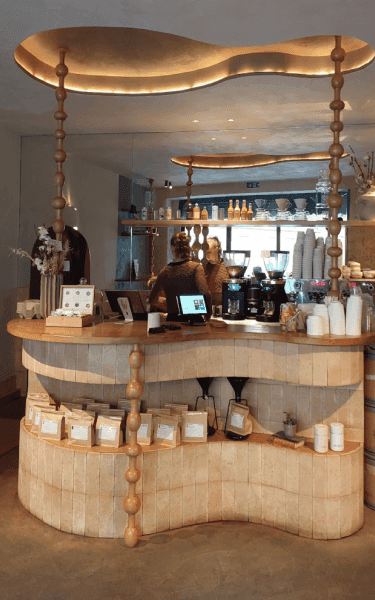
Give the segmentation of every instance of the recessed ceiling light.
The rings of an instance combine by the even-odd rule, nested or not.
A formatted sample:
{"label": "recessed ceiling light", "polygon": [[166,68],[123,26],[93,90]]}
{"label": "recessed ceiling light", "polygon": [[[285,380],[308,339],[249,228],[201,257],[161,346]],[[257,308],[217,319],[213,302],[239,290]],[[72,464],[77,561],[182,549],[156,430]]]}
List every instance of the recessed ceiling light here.
{"label": "recessed ceiling light", "polygon": [[214,137],[212,137],[211,140],[214,141],[217,139]]}
{"label": "recessed ceiling light", "polygon": [[242,136],[241,139],[245,140],[246,138],[247,140],[246,136]]}
{"label": "recessed ceiling light", "polygon": [[227,119],[228,122],[232,122],[235,120],[232,118]]}
{"label": "recessed ceiling light", "polygon": [[199,123],[199,120],[196,119],[191,122],[195,123]]}

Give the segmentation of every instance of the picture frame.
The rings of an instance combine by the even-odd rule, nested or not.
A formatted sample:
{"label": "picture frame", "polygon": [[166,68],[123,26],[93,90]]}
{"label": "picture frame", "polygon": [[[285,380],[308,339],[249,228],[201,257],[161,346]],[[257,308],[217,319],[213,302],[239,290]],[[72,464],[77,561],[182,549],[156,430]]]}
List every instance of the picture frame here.
{"label": "picture frame", "polygon": [[118,299],[118,303],[125,320],[125,323],[128,323],[133,322],[133,316],[130,303],[129,298],[125,297],[119,297]]}
{"label": "picture frame", "polygon": [[59,306],[64,310],[79,310],[82,315],[94,315],[94,309],[95,285],[62,285],[60,289],[60,299]]}

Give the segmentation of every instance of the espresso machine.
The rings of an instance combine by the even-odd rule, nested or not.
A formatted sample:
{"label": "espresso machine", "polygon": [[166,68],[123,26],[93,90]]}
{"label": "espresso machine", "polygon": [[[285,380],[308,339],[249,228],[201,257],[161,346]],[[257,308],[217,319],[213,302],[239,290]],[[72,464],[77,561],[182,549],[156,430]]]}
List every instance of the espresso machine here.
{"label": "espresso machine", "polygon": [[250,251],[225,251],[223,254],[223,260],[229,276],[229,279],[224,280],[222,284],[222,313],[223,319],[232,320],[243,320],[246,316],[248,279],[243,278],[250,261]]}
{"label": "espresso machine", "polygon": [[284,287],[286,282],[283,278],[289,259],[289,251],[263,251],[262,254],[264,265],[268,275],[268,279],[261,281],[261,296],[262,306],[256,319],[257,321],[262,322],[275,323],[279,322],[281,304],[286,303],[288,300]]}

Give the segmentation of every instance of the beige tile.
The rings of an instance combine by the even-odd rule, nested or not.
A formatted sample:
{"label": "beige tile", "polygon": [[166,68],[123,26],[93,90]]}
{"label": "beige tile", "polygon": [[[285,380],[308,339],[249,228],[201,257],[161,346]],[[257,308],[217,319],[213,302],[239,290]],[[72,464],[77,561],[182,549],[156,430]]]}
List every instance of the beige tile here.
{"label": "beige tile", "polygon": [[73,494],[70,490],[63,489],[61,493],[61,508],[60,529],[68,533],[72,532],[73,507]]}
{"label": "beige tile", "polygon": [[62,374],[64,376],[62,377],[63,381],[67,381],[74,382],[76,379],[76,356],[77,350],[75,344],[66,344],[65,347],[64,360],[63,364],[64,366]]}
{"label": "beige tile", "polygon": [[[234,361],[235,377],[248,377],[249,370],[248,365],[248,359],[249,361],[248,352],[248,340],[244,339],[234,339]],[[225,362],[223,362],[224,368],[226,367]]]}
{"label": "beige tile", "polygon": [[286,513],[286,493],[285,489],[275,488],[274,491],[274,500],[275,504],[274,517],[274,526],[281,530],[285,530],[286,524],[285,525]]}
{"label": "beige tile", "polygon": [[85,536],[92,537],[99,537],[99,496],[93,495],[86,495],[86,499],[85,528]]}
{"label": "beige tile", "polygon": [[[222,467],[221,462],[222,442],[216,442],[214,443],[209,443],[208,448],[208,478],[210,482],[221,482],[222,478]],[[226,444],[227,442],[222,443]]]}
{"label": "beige tile", "polygon": [[196,444],[195,451],[195,462],[196,466],[195,471],[195,478],[196,484],[206,484],[208,481],[208,454],[209,448],[208,444]]}
{"label": "beige tile", "polygon": [[125,478],[125,473],[128,468],[129,464],[129,460],[128,456],[124,453],[118,453],[114,455],[114,494],[116,497],[120,497],[124,498],[128,492],[128,484]]}
{"label": "beige tile", "polygon": [[41,518],[46,524],[51,525],[52,519],[52,486],[48,484],[44,484],[44,493],[42,509],[42,514]]}
{"label": "beige tile", "polygon": [[45,450],[46,442],[42,439],[38,439],[37,442],[38,459],[37,468],[37,477],[42,481],[44,481],[45,477]]}
{"label": "beige tile", "polygon": [[274,342],[274,379],[278,381],[286,381],[287,367],[287,344],[284,342]]}
{"label": "beige tile", "polygon": [[313,386],[327,386],[328,382],[327,361],[327,353],[325,347],[314,346],[313,355]]}
{"label": "beige tile", "polygon": [[299,347],[299,353],[298,357],[299,365],[299,383],[302,385],[306,385],[311,386],[313,382],[313,347],[309,345],[305,345],[301,344]]}
{"label": "beige tile", "polygon": [[326,457],[327,469],[327,497],[329,498],[340,497],[340,455],[330,455]]}
{"label": "beige tile", "polygon": [[49,443],[45,444],[44,467],[44,479],[47,485],[52,485],[53,473],[53,458],[54,446]]}
{"label": "beige tile", "polygon": [[287,383],[299,383],[299,360],[298,356],[299,352],[299,345],[297,344],[287,343]]}
{"label": "beige tile", "polygon": [[145,368],[145,382],[158,382],[159,358],[159,344],[151,344],[145,346],[145,356],[144,360]]}
{"label": "beige tile", "polygon": [[327,498],[328,490],[327,463],[327,456],[317,454],[313,454],[313,498]]}
{"label": "beige tile", "polygon": [[170,485],[171,489],[178,488],[182,487],[183,460],[182,447],[177,447],[169,451],[171,454],[171,470]]}
{"label": "beige tile", "polygon": [[31,474],[30,477],[30,505],[29,509],[31,513],[31,514],[35,515],[36,514],[37,506],[37,478]]}
{"label": "beige tile", "polygon": [[222,481],[227,481],[229,482],[234,481],[235,467],[234,468],[235,452],[235,446],[236,442],[232,441],[227,441],[222,444]]}
{"label": "beige tile", "polygon": [[352,428],[363,429],[364,419],[364,394],[362,390],[358,388],[350,391],[349,404],[349,426]]}
{"label": "beige tile", "polygon": [[130,366],[129,364],[130,346],[128,345],[117,344],[116,347],[116,384],[127,384],[130,380]]}
{"label": "beige tile", "polygon": [[285,530],[296,535],[298,534],[298,521],[297,516],[299,512],[299,498],[298,494],[287,491],[285,495],[285,504],[286,508],[285,513]]}
{"label": "beige tile", "polygon": [[274,447],[269,445],[264,445],[262,451],[262,485],[267,486],[274,487],[274,468],[275,470],[274,461]]}
{"label": "beige tile", "polygon": [[158,450],[153,452],[148,452],[144,453],[143,462],[143,475],[142,482],[143,480],[142,490],[143,494],[156,493],[156,481],[158,458]]}
{"label": "beige tile", "polygon": [[99,496],[113,497],[114,493],[115,484],[114,479],[114,454],[101,453],[100,456],[99,491]]}
{"label": "beige tile", "polygon": [[183,379],[184,367],[183,358],[184,360],[183,349],[183,344],[174,344],[173,349],[171,360],[172,360],[172,374],[173,380],[178,380]]}
{"label": "beige tile", "polygon": [[89,345],[88,366],[88,383],[93,384],[102,384],[102,350],[103,346],[99,345],[91,344]]}
{"label": "beige tile", "polygon": [[172,366],[172,362],[173,344],[159,344],[159,364],[158,377],[159,381],[167,381],[171,380]]}
{"label": "beige tile", "polygon": [[207,481],[203,483],[196,484],[195,495],[195,523],[204,523],[208,522],[208,485]]}
{"label": "beige tile", "polygon": [[88,359],[88,345],[84,344],[77,344],[76,347],[76,379],[75,377],[76,382],[87,383]]}
{"label": "beige tile", "polygon": [[302,537],[313,538],[312,521],[312,516],[313,500],[311,496],[306,496],[301,494],[299,495],[298,520],[298,534]]}
{"label": "beige tile", "polygon": [[114,501],[113,496],[99,496],[99,537],[104,538],[113,538],[114,526]]}
{"label": "beige tile", "polygon": [[297,386],[297,414],[298,432],[302,435],[306,435],[306,433],[311,426],[311,388],[308,386]]}
{"label": "beige tile", "polygon": [[156,491],[151,493],[144,493],[142,497],[142,529],[143,535],[151,534],[156,532]]}
{"label": "beige tile", "polygon": [[320,497],[313,497],[313,539],[327,539],[327,499]]}
{"label": "beige tile", "polygon": [[262,371],[262,362],[260,349],[261,347],[261,340],[248,340],[248,376],[254,378],[260,378]]}
{"label": "beige tile", "polygon": [[156,495],[156,528],[157,532],[165,531],[169,529],[170,523],[170,494],[169,489],[165,489],[157,492]]}
{"label": "beige tile", "polygon": [[43,517],[44,492],[44,482],[41,478],[37,480],[36,494],[35,515],[38,519],[42,519]]}
{"label": "beige tile", "polygon": [[308,496],[312,497],[313,489],[313,455],[300,452],[299,455],[299,493]]}
{"label": "beige tile", "polygon": [[355,513],[355,494],[349,494],[340,498],[340,536],[345,537],[349,535],[353,532],[353,517]]}
{"label": "beige tile", "polygon": [[85,535],[85,526],[86,504],[86,495],[83,493],[73,493],[73,510],[72,529],[72,533],[79,535]]}
{"label": "beige tile", "polygon": [[55,529],[60,529],[61,515],[61,490],[54,487],[52,487],[51,515],[51,526],[57,528]]}
{"label": "beige tile", "polygon": [[[225,371],[226,377],[234,376],[235,372],[235,345],[234,340],[226,339],[228,340],[221,340],[221,354],[223,371],[220,373],[221,377]],[[209,376],[212,376],[211,372]],[[249,376],[248,374],[245,376]]]}
{"label": "beige tile", "polygon": [[324,399],[323,420],[324,424],[330,425],[333,422],[337,422],[337,410],[338,406],[336,400],[336,390],[333,388],[326,388],[323,395]]}
{"label": "beige tile", "polygon": [[262,519],[261,521],[263,525],[268,525],[273,527],[275,518],[275,491],[274,487],[270,487],[267,485],[262,485]]}
{"label": "beige tile", "polygon": [[364,441],[364,434],[363,429],[347,428],[345,431],[345,440],[348,441],[354,441],[363,443]]}
{"label": "beige tile", "polygon": [[347,455],[341,454],[340,457],[340,496],[342,497],[351,494],[352,490],[352,469],[351,454]]}
{"label": "beige tile", "polygon": [[222,481],[222,520],[234,520],[235,509],[234,504],[234,481]]}
{"label": "beige tile", "polygon": [[254,483],[249,483],[248,496],[248,501],[249,521],[256,523],[262,523],[262,485]]}
{"label": "beige tile", "polygon": [[333,497],[327,499],[327,539],[340,539],[340,497],[331,498]]}
{"label": "beige tile", "polygon": [[83,452],[74,452],[74,465],[73,470],[74,474],[73,477],[73,489],[74,493],[86,494],[86,473],[87,457],[87,453]]}
{"label": "beige tile", "polygon": [[99,496],[99,483],[100,461],[100,454],[93,453],[89,452],[87,455],[87,462],[86,469],[87,467],[86,480],[86,494],[92,495]]}
{"label": "beige tile", "polygon": [[248,446],[248,462],[249,468],[248,477],[249,483],[256,484],[261,484],[262,480],[262,444],[250,443]]}
{"label": "beige tile", "polygon": [[[183,358],[184,370],[184,379],[189,379],[196,378],[197,368],[197,360],[195,342],[184,342],[184,354]],[[160,365],[159,368],[160,371]]]}
{"label": "beige tile", "polygon": [[[46,362],[45,375],[49,377],[53,375],[56,359],[55,348],[56,350],[56,344],[52,342],[47,342],[45,343],[46,349]],[[77,347],[81,346],[78,343]]]}
{"label": "beige tile", "polygon": [[234,448],[235,452],[234,457],[234,474],[236,482],[240,482],[247,483],[249,474],[248,455],[248,447],[249,445],[245,443],[236,444]]}
{"label": "beige tile", "polygon": [[235,481],[234,494],[234,519],[240,521],[248,521],[249,517],[248,512],[248,483],[240,481]]}
{"label": "beige tile", "polygon": [[108,344],[103,346],[102,357],[102,383],[106,385],[115,384],[116,380],[116,345]]}
{"label": "beige tile", "polygon": [[222,520],[222,485],[221,481],[211,481],[208,486],[208,518],[209,522],[218,521]]}
{"label": "beige tile", "polygon": [[340,359],[341,377],[341,381],[340,385],[345,386],[351,384],[350,377],[350,355],[351,357],[350,351],[350,347],[339,347],[340,355]]}
{"label": "beige tile", "polygon": [[300,453],[292,450],[287,450],[286,463],[286,490],[295,494],[299,494],[299,459]]}
{"label": "beige tile", "polygon": [[[210,340],[209,349],[210,347],[209,360],[209,364],[210,376],[215,377],[223,377],[223,365],[222,344],[222,340]],[[233,355],[234,353],[234,346],[233,348]]]}
{"label": "beige tile", "polygon": [[262,363],[261,368],[261,377],[265,379],[274,379],[274,342],[267,340],[261,340],[260,350]]}
{"label": "beige tile", "polygon": [[182,527],[182,487],[178,488],[174,488],[170,490],[170,529],[176,529]]}
{"label": "beige tile", "polygon": [[274,479],[273,483],[274,487],[279,489],[286,490],[286,460],[287,450],[283,448],[279,448],[275,447],[274,450]]}
{"label": "beige tile", "polygon": [[323,422],[323,389],[318,387],[311,387],[311,408],[310,406],[311,413],[311,421],[312,425],[318,424]]}
{"label": "beige tile", "polygon": [[196,457],[195,453],[196,449],[195,445],[191,445],[187,446],[183,446],[183,469],[182,478],[183,486],[190,486],[195,484],[195,469]]}
{"label": "beige tile", "polygon": [[270,403],[271,398],[272,386],[268,384],[258,383],[257,389],[258,391],[258,421],[270,421],[271,417],[271,401]]}
{"label": "beige tile", "polygon": [[196,342],[196,356],[197,360],[196,369],[197,369],[196,374],[197,377],[210,377],[209,352],[210,348],[209,347],[209,340],[200,340]]}
{"label": "beige tile", "polygon": [[183,526],[187,526],[190,525],[195,524],[195,484],[191,485],[187,485],[182,488],[183,496],[182,509],[183,519]]}
{"label": "beige tile", "polygon": [[342,385],[341,380],[341,354],[340,350],[335,347],[327,347],[326,352],[327,352],[328,368],[328,386],[333,386],[333,387]]}
{"label": "beige tile", "polygon": [[351,493],[355,493],[359,491],[363,490],[363,454],[362,450],[357,451],[351,454],[351,482],[352,484],[351,489]]}
{"label": "beige tile", "polygon": [[284,416],[283,413],[283,386],[281,383],[276,385],[270,385],[271,391],[270,419],[271,421],[280,423],[280,429],[282,429],[282,424]]}
{"label": "beige tile", "polygon": [[74,473],[74,456],[75,452],[67,448],[62,448],[62,489],[72,492],[73,491]]}
{"label": "beige tile", "polygon": [[169,449],[164,450],[159,450],[157,453],[157,462],[156,485],[156,491],[169,490],[170,486],[171,457],[171,453]]}
{"label": "beige tile", "polygon": [[123,538],[125,529],[127,522],[127,515],[123,507],[123,498],[119,497],[114,497],[114,523],[113,528],[114,526],[113,532],[114,538]]}
{"label": "beige tile", "polygon": [[352,528],[352,532],[358,531],[363,525],[364,521],[364,509],[363,492],[359,491],[353,494],[353,509]]}
{"label": "beige tile", "polygon": [[30,440],[31,444],[30,443],[31,459],[31,473],[36,479],[38,475],[38,439],[35,435],[31,434]]}
{"label": "beige tile", "polygon": [[353,384],[359,382],[363,379],[363,370],[364,372],[363,363],[363,352],[361,346],[357,347],[352,347],[350,353],[350,383]]}

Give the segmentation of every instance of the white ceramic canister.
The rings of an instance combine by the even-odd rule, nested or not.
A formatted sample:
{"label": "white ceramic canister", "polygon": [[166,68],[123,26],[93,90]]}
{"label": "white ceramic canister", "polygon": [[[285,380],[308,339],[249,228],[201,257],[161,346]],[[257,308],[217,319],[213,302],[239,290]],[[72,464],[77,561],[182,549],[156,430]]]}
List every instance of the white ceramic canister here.
{"label": "white ceramic canister", "polygon": [[330,449],[334,451],[344,451],[344,425],[341,423],[331,423],[330,428]]}
{"label": "white ceramic canister", "polygon": [[215,221],[219,220],[219,209],[217,205],[213,205],[212,208],[212,220]]}
{"label": "white ceramic canister", "polygon": [[316,424],[314,428],[314,448],[315,452],[320,453],[326,453],[328,450],[328,432],[329,430],[328,425],[322,424]]}

